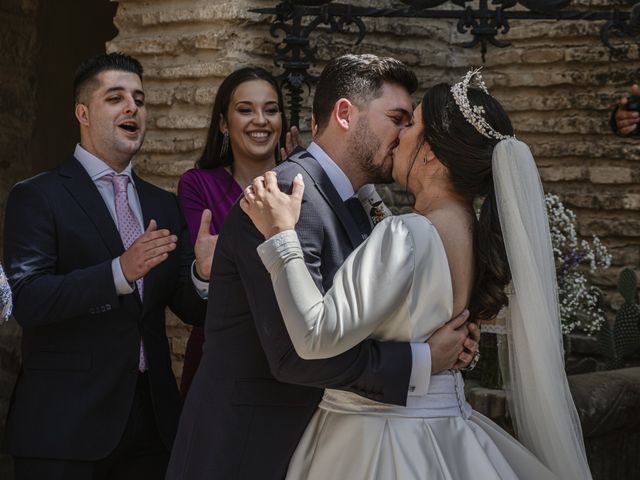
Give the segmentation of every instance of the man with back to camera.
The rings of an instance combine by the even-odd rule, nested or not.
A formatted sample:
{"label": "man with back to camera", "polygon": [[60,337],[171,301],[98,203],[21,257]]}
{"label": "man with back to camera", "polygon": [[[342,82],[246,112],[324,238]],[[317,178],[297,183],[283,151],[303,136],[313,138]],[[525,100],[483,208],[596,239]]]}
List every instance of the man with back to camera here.
{"label": "man with back to camera", "polygon": [[[470,364],[472,351],[477,350],[478,328],[464,324],[466,315],[453,320],[439,330],[426,344],[380,342],[370,339],[334,358],[304,361],[295,352],[279,312],[269,275],[255,249],[265,239],[236,204],[222,227],[214,258],[202,360],[186,400],[167,474],[167,479],[283,479],[291,456],[319,402],[324,388],[346,389],[380,402],[406,405],[407,396],[426,394],[430,373]],[[398,143],[398,135],[411,121],[413,108],[410,95],[417,87],[417,78],[401,61],[369,55],[345,55],[329,62],[321,74],[315,93],[313,111],[317,130],[309,149],[298,148],[276,168],[281,189],[289,191],[295,174],[302,174],[306,186],[300,219],[296,227],[311,274],[322,291],[329,289],[335,272],[371,227],[354,193],[364,184],[391,182],[392,151]]]}

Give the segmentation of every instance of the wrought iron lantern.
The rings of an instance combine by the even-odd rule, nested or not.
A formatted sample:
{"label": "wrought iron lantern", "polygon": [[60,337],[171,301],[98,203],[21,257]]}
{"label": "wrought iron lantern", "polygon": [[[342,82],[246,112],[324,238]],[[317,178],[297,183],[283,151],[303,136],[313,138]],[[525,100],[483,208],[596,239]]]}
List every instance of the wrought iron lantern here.
{"label": "wrought iron lantern", "polygon": [[574,11],[566,10],[572,0],[469,0],[401,0],[401,6],[383,8],[360,6],[328,0],[284,0],[273,7],[253,9],[252,12],[275,16],[270,29],[272,36],[283,39],[275,46],[274,63],[285,70],[278,76],[289,97],[289,105],[292,125],[298,125],[305,85],[310,86],[317,78],[308,72],[310,67],[315,61],[316,48],[311,44],[310,35],[320,25],[328,26],[331,32],[349,34],[353,28],[357,32],[356,45],[363,40],[367,32],[363,18],[405,18],[450,19],[457,20],[457,30],[473,37],[462,47],[471,48],[479,46],[484,62],[489,45],[502,49],[511,45],[508,41],[498,39],[498,35],[506,35],[510,29],[510,20],[528,20],[603,21],[600,32],[602,43],[612,49],[611,36],[625,37],[636,36],[640,33],[640,1],[626,1],[631,7],[630,11],[612,10]]}

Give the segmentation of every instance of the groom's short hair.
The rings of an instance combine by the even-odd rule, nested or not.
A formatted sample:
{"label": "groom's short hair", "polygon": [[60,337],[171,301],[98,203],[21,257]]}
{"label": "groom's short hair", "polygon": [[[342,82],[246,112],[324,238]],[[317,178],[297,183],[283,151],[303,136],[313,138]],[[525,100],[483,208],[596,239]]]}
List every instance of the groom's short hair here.
{"label": "groom's short hair", "polygon": [[418,83],[416,76],[407,65],[396,59],[389,57],[381,57],[371,54],[348,54],[333,59],[326,65],[321,74],[316,87],[313,103],[313,112],[318,128],[321,132],[328,122],[335,104],[340,98],[346,98],[359,107],[363,107],[381,95],[382,87],[385,82],[398,84],[403,87],[411,94],[415,92]]}
{"label": "groom's short hair", "polygon": [[76,103],[83,103],[88,101],[87,95],[90,95],[99,85],[96,78],[101,72],[114,70],[135,73],[142,81],[143,72],[143,68],[138,60],[130,56],[120,52],[115,52],[107,54],[100,54],[86,60],[80,64],[75,73],[73,88],[74,88],[74,98]]}

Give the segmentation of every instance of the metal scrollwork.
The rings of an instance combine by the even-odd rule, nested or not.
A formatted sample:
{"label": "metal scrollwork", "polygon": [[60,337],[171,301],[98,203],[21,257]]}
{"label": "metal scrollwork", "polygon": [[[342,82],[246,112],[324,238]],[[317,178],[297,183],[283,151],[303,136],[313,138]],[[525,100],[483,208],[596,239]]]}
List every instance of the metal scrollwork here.
{"label": "metal scrollwork", "polygon": [[[317,48],[312,46],[310,36],[319,26],[326,25],[331,33],[349,34],[354,30],[357,34],[354,44],[360,43],[368,33],[364,18],[424,18],[457,20],[458,32],[471,34],[471,40],[462,45],[467,48],[479,47],[484,62],[489,45],[500,48],[511,46],[510,42],[498,39],[499,35],[505,35],[509,32],[511,20],[539,20],[543,19],[564,20],[603,21],[601,32],[602,43],[612,49],[611,37],[634,37],[640,35],[640,1],[634,1],[630,12],[617,10],[565,11],[572,0],[490,0],[465,0],[401,0],[403,6],[383,8],[355,6],[330,0],[283,0],[274,7],[254,9],[253,12],[275,16],[271,29],[271,35],[281,39],[275,48],[274,63],[284,70],[278,77],[289,98],[291,125],[298,125],[304,90],[316,81],[316,77],[309,73],[309,67],[315,63]],[[453,8],[445,8],[446,3],[453,4]],[[519,5],[526,9],[511,9]]]}

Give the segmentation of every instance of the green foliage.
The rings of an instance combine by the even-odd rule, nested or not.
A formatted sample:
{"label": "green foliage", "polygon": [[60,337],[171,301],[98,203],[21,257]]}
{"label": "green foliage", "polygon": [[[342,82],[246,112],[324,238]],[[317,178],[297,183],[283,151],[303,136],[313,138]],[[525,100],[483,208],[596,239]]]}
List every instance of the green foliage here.
{"label": "green foliage", "polygon": [[622,368],[624,364],[624,356],[636,352],[640,347],[640,306],[638,305],[637,282],[636,274],[631,269],[624,269],[619,276],[618,285],[618,290],[624,298],[624,302],[617,313],[613,326],[606,321],[598,333],[598,343],[600,351],[606,359],[609,368]]}

